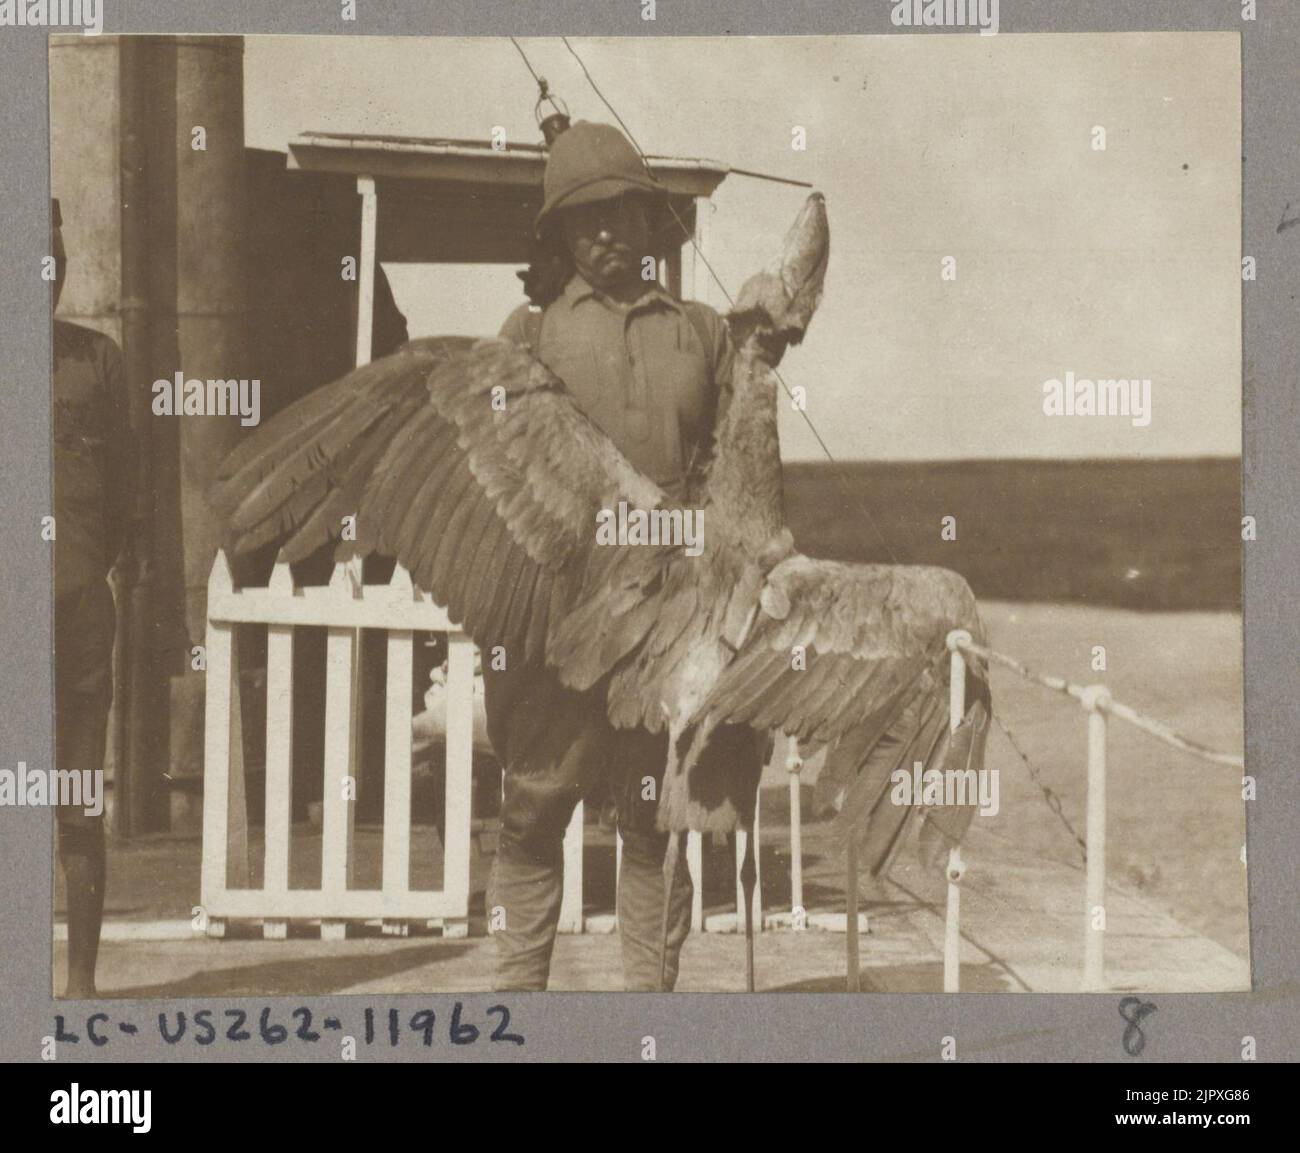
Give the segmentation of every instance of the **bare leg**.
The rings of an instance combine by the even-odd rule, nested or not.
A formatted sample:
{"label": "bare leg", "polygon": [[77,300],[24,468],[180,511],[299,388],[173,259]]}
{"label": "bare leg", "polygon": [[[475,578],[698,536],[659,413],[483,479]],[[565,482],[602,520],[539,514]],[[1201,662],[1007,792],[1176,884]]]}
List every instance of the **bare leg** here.
{"label": "bare leg", "polygon": [[740,875],[744,904],[744,918],[746,941],[746,991],[755,992],[753,899],[757,877],[755,857],[755,837],[752,824],[747,836]]}
{"label": "bare leg", "polygon": [[104,829],[102,817],[83,823],[62,825],[59,831],[60,856],[66,882],[68,913],[68,977],[64,996],[70,999],[94,999],[97,995],[94,977],[102,923],[106,871]]}
{"label": "bare leg", "polygon": [[850,829],[846,847],[846,936],[847,968],[846,991],[851,992],[860,992],[860,966],[858,916],[859,878],[857,858],[857,829]]}

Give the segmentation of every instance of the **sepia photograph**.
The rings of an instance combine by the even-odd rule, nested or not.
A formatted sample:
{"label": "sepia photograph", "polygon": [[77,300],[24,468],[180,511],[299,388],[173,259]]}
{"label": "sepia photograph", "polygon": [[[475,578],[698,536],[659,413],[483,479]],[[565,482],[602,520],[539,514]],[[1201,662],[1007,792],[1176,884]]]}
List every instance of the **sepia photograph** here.
{"label": "sepia photograph", "polygon": [[53,949],[54,996],[76,1000],[515,992],[1218,993],[1252,989],[1246,842],[1242,547],[1257,531],[1242,502],[1242,293],[1257,273],[1242,245],[1242,40],[1232,32],[1010,33],[993,28],[948,35],[521,37],[50,34],[54,766],[5,767],[0,791],[57,799],[52,920],[29,928]]}

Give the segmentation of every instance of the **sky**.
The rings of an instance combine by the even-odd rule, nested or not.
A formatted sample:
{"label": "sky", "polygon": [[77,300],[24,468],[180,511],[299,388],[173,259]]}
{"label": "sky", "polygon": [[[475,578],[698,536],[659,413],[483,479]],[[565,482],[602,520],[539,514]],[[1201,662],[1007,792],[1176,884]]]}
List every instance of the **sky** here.
{"label": "sky", "polygon": [[[806,390],[808,416],[837,460],[1239,455],[1240,449],[1240,43],[1234,34],[956,35],[851,37],[571,39],[600,87],[648,153],[700,157],[811,182],[826,195],[832,244],[824,299],[803,346],[789,351],[780,370],[788,385]],[[247,144],[283,150],[302,131],[334,131],[484,138],[499,124],[512,140],[536,142],[534,82],[508,39],[248,37],[245,58]],[[388,267],[412,334],[493,333],[522,296],[511,267]],[[772,258],[805,191],[731,174],[714,195],[708,257],[730,293]],[[1045,414],[1045,384],[1073,378],[1150,380],[1150,423],[1136,427],[1131,417]],[[520,41],[533,64],[579,119],[611,120],[561,41],[547,38]],[[785,459],[825,459],[815,439],[787,400],[780,407]],[[805,149],[793,148],[795,127],[804,128]],[[726,306],[715,285],[708,303]]]}

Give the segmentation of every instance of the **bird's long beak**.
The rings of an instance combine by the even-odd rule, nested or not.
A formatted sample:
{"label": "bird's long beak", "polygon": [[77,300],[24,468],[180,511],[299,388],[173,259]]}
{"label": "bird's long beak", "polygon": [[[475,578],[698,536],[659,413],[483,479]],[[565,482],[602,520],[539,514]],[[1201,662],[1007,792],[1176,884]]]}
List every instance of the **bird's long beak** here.
{"label": "bird's long beak", "polygon": [[768,267],[745,282],[731,312],[731,324],[759,330],[761,344],[778,354],[787,345],[800,343],[822,296],[829,251],[829,228],[824,195],[815,191],[807,199],[799,215],[787,233],[780,254]]}
{"label": "bird's long beak", "polygon": [[778,330],[791,333],[791,343],[799,343],[822,297],[829,253],[829,227],[824,196],[818,191],[809,195],[798,217],[786,235],[779,263],[779,273],[788,301],[782,314],[772,316]]}

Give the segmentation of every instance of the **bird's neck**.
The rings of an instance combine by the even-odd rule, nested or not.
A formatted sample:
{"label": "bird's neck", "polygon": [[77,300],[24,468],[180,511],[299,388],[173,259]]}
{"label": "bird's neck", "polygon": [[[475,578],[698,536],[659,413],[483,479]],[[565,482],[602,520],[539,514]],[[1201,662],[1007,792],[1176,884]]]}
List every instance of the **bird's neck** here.
{"label": "bird's neck", "polygon": [[716,428],[714,451],[707,479],[707,490],[713,521],[755,552],[784,527],[784,517],[781,462],[776,409],[778,383],[774,369],[759,357],[755,338],[751,335],[737,350],[730,402]]}

